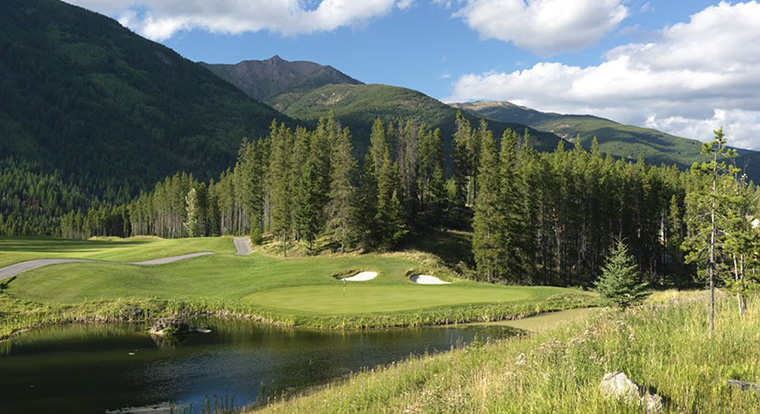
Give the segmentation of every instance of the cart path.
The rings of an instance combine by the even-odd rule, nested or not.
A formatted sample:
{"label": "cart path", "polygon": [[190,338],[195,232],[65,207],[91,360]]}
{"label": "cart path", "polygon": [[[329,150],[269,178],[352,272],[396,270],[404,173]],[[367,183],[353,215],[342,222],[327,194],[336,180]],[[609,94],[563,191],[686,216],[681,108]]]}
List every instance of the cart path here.
{"label": "cart path", "polygon": [[215,254],[215,252],[207,251],[193,253],[151,260],[135,262],[125,262],[87,259],[39,259],[31,260],[7,266],[0,269],[0,280],[6,279],[17,275],[23,272],[35,269],[41,267],[56,264],[69,263],[90,262],[127,264],[145,266],[160,265],[184,260],[195,257]]}

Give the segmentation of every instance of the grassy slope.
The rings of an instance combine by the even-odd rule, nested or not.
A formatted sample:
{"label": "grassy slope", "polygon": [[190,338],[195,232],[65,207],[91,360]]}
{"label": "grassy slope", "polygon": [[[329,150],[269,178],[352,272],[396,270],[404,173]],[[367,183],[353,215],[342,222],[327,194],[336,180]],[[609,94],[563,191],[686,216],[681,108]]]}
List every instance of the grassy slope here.
{"label": "grassy slope", "polygon": [[[53,320],[67,319],[61,316],[63,311],[77,314],[77,307],[88,306],[94,301],[145,303],[152,300],[162,302],[155,306],[159,312],[169,311],[188,312],[196,311],[227,312],[256,317],[269,322],[325,328],[348,327],[369,327],[432,324],[448,322],[513,318],[543,311],[590,305],[595,301],[594,296],[578,290],[548,287],[505,287],[455,279],[451,273],[427,255],[413,254],[330,256],[284,258],[255,253],[249,256],[222,254],[200,257],[164,265],[147,267],[109,263],[76,263],[47,266],[21,274],[3,290],[5,299],[28,302],[30,307],[50,307],[39,312],[54,314]],[[70,253],[114,260],[129,260],[146,252],[150,246],[125,247],[120,251],[111,251],[103,246],[89,250],[74,242],[50,242],[46,243],[27,242],[36,250],[24,252],[24,247],[17,241],[16,253],[38,256]],[[410,282],[407,276],[419,272],[433,274],[453,281],[452,285],[422,286]],[[361,270],[377,271],[380,275],[372,281],[343,284],[333,276]],[[215,250],[230,253],[220,242],[232,246],[230,238],[222,239],[199,239],[195,247],[201,250]],[[0,305],[0,315],[10,309],[25,308],[23,304],[8,302]],[[23,326],[22,320],[18,318],[13,326]],[[113,242],[115,249],[127,242]],[[164,253],[178,246],[165,246]]]}
{"label": "grassy slope", "polygon": [[428,357],[416,358],[385,368],[357,374],[348,379],[287,402],[270,405],[263,413],[525,413],[641,413],[641,408],[603,400],[598,386],[605,373],[621,370],[636,382],[666,398],[666,413],[757,413],[760,409],[760,393],[744,392],[726,386],[726,379],[760,382],[760,348],[756,345],[760,334],[760,309],[756,301],[742,321],[738,316],[733,301],[724,300],[719,303],[716,336],[711,340],[706,333],[706,301],[691,300],[679,304],[651,305],[625,312],[605,311],[583,321],[522,339],[504,341]]}
{"label": "grassy slope", "polygon": [[213,251],[221,253],[234,253],[235,249],[231,242],[231,238],[201,238],[179,239],[163,239],[151,237],[137,237],[125,239],[115,238],[101,238],[89,240],[75,240],[44,237],[0,237],[0,267],[28,260],[48,258],[66,258],[89,259],[116,261],[142,261],[203,251]]}
{"label": "grassy slope", "polygon": [[[313,121],[326,114],[329,110],[333,110],[344,125],[349,126],[356,139],[360,151],[368,144],[372,124],[377,116],[387,122],[413,120],[423,123],[432,128],[441,128],[444,139],[448,141],[454,130],[457,110],[435,99],[416,91],[404,88],[378,84],[362,85],[334,84],[321,87],[301,95],[286,94],[269,99],[269,103],[289,116],[307,121]],[[559,138],[552,134],[531,129],[532,143],[537,149],[549,151],[556,148]],[[498,138],[506,128],[510,128],[522,134],[527,126],[517,123],[491,122],[489,124]],[[468,115],[474,127],[478,125],[478,117]]]}

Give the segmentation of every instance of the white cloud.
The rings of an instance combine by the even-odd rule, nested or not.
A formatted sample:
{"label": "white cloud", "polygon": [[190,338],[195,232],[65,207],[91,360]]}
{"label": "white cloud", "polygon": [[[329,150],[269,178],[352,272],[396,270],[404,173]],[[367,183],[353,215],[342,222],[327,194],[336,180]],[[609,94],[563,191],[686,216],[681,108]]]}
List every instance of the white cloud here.
{"label": "white cloud", "polygon": [[123,0],[65,0],[71,3],[115,17],[124,25],[153,40],[165,40],[180,31],[198,28],[215,33],[239,34],[245,32],[267,31],[290,35],[305,34],[323,31],[331,31],[340,27],[355,25],[383,15],[392,10],[394,5],[401,9],[406,9],[412,5],[414,0],[320,0],[315,8],[309,7],[314,1],[293,0]]}
{"label": "white cloud", "polygon": [[618,24],[628,16],[629,11],[623,4],[626,0],[467,0],[465,5],[453,15],[463,19],[469,27],[476,31],[485,39],[496,39],[512,43],[517,46],[543,54],[550,54],[565,51],[577,51],[595,43],[608,32],[616,28]]}
{"label": "white cloud", "polygon": [[507,100],[544,110],[571,113],[592,113],[627,123],[657,128],[677,135],[708,140],[712,135],[711,130],[722,126],[733,139],[733,145],[760,150],[760,4],[756,1],[738,4],[721,3],[707,8],[691,17],[690,21],[667,27],[659,32],[655,41],[648,43],[632,43],[609,50],[602,63],[594,66],[580,67],[551,62],[538,63],[529,69],[507,73],[499,72],[464,75],[456,81],[448,101],[487,100]]}

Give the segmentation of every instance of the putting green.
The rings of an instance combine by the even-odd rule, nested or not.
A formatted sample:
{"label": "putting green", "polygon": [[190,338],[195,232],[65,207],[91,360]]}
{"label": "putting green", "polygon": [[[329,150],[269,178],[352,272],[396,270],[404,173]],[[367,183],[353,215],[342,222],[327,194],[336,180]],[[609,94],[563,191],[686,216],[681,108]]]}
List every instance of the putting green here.
{"label": "putting green", "polygon": [[[246,295],[243,300],[259,305],[277,309],[287,309],[316,314],[355,314],[379,312],[395,312],[450,305],[508,302],[530,299],[541,295],[537,288],[503,288],[491,286],[419,286],[410,284],[408,285],[346,285],[338,284],[334,286],[304,286],[269,290]],[[552,294],[557,292],[549,288]]]}

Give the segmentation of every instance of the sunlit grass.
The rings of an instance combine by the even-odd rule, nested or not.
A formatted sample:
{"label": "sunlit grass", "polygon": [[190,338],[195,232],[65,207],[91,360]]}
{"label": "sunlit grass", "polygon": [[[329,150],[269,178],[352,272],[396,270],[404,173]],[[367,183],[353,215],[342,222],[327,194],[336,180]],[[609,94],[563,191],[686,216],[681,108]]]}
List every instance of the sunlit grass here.
{"label": "sunlit grass", "polygon": [[416,358],[371,372],[360,373],[347,380],[289,401],[271,404],[264,412],[279,413],[612,413],[640,413],[642,408],[603,400],[598,385],[606,372],[623,371],[636,382],[666,398],[666,413],[760,413],[760,393],[741,391],[726,385],[727,378],[760,383],[760,304],[755,300],[745,318],[739,318],[732,300],[721,299],[718,310],[716,335],[711,339],[707,333],[706,315],[707,303],[702,299],[666,304],[651,304],[624,312],[608,310],[594,314],[582,321],[521,339],[505,341],[429,357]]}

